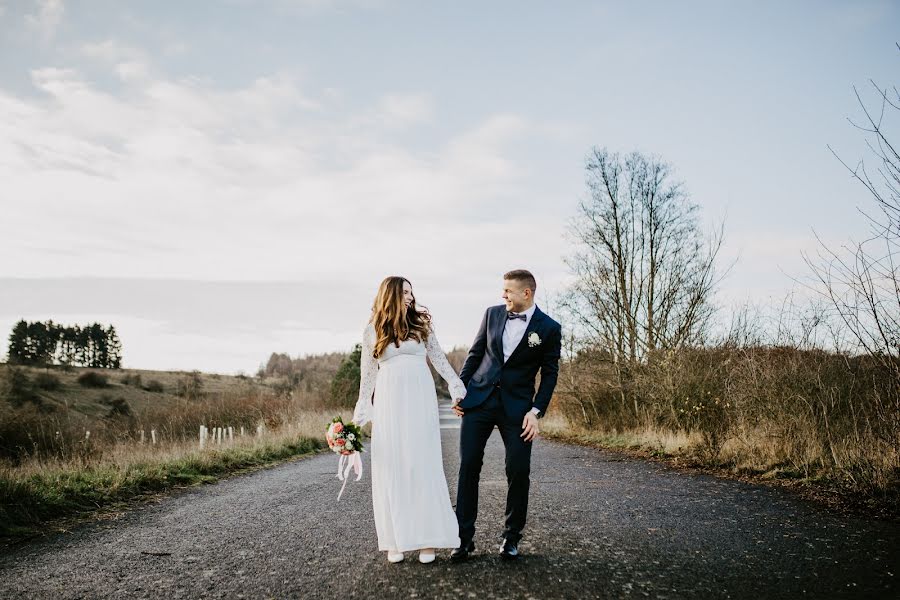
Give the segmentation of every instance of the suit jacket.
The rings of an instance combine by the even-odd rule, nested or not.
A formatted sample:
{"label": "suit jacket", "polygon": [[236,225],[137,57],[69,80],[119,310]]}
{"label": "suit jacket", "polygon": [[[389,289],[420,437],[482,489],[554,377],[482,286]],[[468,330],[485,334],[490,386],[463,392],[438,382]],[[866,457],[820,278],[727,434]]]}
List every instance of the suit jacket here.
{"label": "suit jacket", "polygon": [[[459,407],[465,409],[480,405],[496,388],[501,392],[501,398],[508,415],[523,415],[533,407],[540,409],[539,417],[543,417],[551,399],[558,377],[558,364],[561,353],[561,325],[536,307],[521,340],[505,364],[502,342],[503,332],[508,321],[506,306],[500,305],[488,308],[459,376],[467,388],[467,392]],[[541,384],[535,393],[535,379],[539,370],[541,374]],[[540,343],[534,343],[539,338]]]}

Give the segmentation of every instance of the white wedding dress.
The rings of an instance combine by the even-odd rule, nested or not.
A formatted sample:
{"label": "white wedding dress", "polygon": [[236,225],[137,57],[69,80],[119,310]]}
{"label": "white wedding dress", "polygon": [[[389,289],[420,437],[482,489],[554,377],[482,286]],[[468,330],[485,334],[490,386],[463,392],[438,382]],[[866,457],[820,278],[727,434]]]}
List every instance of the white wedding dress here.
{"label": "white wedding dress", "polygon": [[465,387],[448,361],[432,330],[425,344],[414,340],[402,341],[398,347],[390,343],[379,360],[374,358],[375,328],[370,323],[363,334],[360,393],[352,421],[360,425],[372,421],[372,437],[369,448],[374,516],[379,550],[409,551],[421,548],[455,548],[459,546],[458,523],[451,504],[443,467],[437,399],[434,381],[426,362],[426,355],[437,371],[447,382],[453,398],[464,398]]}

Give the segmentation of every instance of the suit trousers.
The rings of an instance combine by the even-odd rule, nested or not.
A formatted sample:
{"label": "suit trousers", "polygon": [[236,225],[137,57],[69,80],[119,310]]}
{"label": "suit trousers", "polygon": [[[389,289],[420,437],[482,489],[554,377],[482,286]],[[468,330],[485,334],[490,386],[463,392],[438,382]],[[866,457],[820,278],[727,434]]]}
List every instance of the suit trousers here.
{"label": "suit trousers", "polygon": [[457,494],[456,513],[459,526],[459,536],[463,546],[473,539],[477,517],[479,484],[485,446],[495,426],[499,429],[505,448],[505,467],[508,486],[507,490],[505,526],[502,536],[516,544],[521,538],[526,519],[530,481],[531,441],[527,442],[521,437],[524,414],[509,415],[504,411],[500,389],[495,389],[482,404],[466,409],[462,418],[460,434],[460,465]]}

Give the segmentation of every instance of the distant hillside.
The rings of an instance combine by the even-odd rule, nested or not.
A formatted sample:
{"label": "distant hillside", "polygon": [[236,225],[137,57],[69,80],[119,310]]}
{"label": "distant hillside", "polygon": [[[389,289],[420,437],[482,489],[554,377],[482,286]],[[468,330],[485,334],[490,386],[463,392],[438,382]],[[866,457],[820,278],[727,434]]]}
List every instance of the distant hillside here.
{"label": "distant hillside", "polygon": [[[38,367],[16,366],[15,370],[25,375],[28,381],[27,388],[30,398],[22,394],[17,399],[10,389],[5,390],[6,401],[20,408],[31,404],[46,413],[69,410],[93,418],[107,416],[110,400],[122,399],[127,402],[132,412],[139,413],[181,401],[189,397],[219,395],[229,392],[268,387],[255,378],[194,372],[129,369],[108,370],[74,367],[67,370],[59,367]],[[94,373],[98,379],[93,385],[83,385],[77,381],[87,373]],[[3,364],[0,369],[9,368]]]}
{"label": "distant hillside", "polygon": [[299,412],[330,408],[328,392],[331,380],[344,355],[336,354],[326,359],[315,357],[295,359],[291,373],[287,375],[261,373],[254,377],[175,371],[14,366],[0,363],[0,458],[18,461],[28,457],[56,457],[73,455],[88,436],[93,441],[112,442],[145,439],[155,430],[158,438],[173,441],[196,436],[200,425],[242,427],[253,431],[261,424],[268,428],[277,429]]}

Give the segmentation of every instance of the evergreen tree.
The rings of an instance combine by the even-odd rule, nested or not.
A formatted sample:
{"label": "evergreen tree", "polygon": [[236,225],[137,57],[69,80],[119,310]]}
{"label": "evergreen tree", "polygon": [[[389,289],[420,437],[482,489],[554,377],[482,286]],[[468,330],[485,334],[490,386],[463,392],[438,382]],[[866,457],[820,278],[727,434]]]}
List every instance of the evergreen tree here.
{"label": "evergreen tree", "polygon": [[78,326],[75,327],[76,359],[76,364],[83,366],[87,365],[90,359],[89,352],[89,331],[85,328]]}
{"label": "evergreen tree", "polygon": [[114,326],[110,325],[106,330],[107,350],[107,361],[106,368],[119,369],[121,365],[121,344]]}
{"label": "evergreen tree", "polygon": [[359,393],[361,372],[360,368],[361,350],[361,345],[357,344],[352,351],[344,360],[340,366],[332,381],[331,388],[331,398],[334,403],[339,406],[354,407]]}
{"label": "evergreen tree", "polygon": [[88,362],[86,366],[94,368],[103,368],[103,358],[105,353],[104,342],[104,333],[101,325],[97,323],[93,323],[88,328]]}
{"label": "evergreen tree", "polygon": [[24,320],[20,320],[15,325],[9,337],[8,362],[11,364],[25,364],[26,360],[26,356],[28,332],[28,323]]}
{"label": "evergreen tree", "polygon": [[56,326],[51,320],[45,323],[41,322],[28,323],[28,330],[26,361],[22,364],[39,365],[52,364],[53,357],[56,346]]}
{"label": "evergreen tree", "polygon": [[78,327],[67,326],[63,328],[60,333],[60,342],[59,347],[58,362],[65,366],[73,365],[78,363],[78,342],[77,335]]}
{"label": "evergreen tree", "polygon": [[100,323],[94,323],[84,328],[77,326],[62,326],[51,321],[30,323],[21,319],[14,327],[9,337],[8,363],[12,364],[27,365],[48,365],[52,364],[77,365],[94,368],[120,368],[122,347],[115,328],[111,325],[105,328]]}

